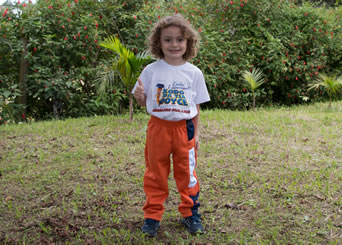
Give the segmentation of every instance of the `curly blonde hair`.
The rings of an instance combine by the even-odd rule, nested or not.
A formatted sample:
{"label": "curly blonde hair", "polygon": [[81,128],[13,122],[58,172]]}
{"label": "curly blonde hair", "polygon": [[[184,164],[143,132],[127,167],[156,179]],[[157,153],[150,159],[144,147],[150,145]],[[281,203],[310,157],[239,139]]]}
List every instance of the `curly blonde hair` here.
{"label": "curly blonde hair", "polygon": [[180,27],[182,34],[187,41],[187,46],[186,51],[183,56],[183,60],[189,60],[197,55],[199,40],[200,38],[198,34],[192,27],[190,23],[180,14],[175,14],[177,15],[167,16],[163,18],[155,24],[149,36],[148,40],[148,44],[151,54],[157,58],[164,58],[164,54],[161,47],[161,42],[160,38],[162,29],[169,28],[167,27],[173,26]]}

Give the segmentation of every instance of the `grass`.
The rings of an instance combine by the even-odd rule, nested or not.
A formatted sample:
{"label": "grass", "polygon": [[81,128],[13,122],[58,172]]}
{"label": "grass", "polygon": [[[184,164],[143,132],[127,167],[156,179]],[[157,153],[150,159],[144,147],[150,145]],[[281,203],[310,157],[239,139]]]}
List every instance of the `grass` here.
{"label": "grass", "polygon": [[326,104],[319,104],[289,108],[260,109],[255,112],[203,111],[201,115],[201,143],[197,171],[201,186],[201,211],[206,234],[195,236],[188,234],[180,224],[180,216],[177,210],[179,198],[171,173],[169,178],[170,195],[165,204],[166,210],[157,238],[147,238],[140,232],[143,216],[142,207],[145,199],[143,191],[144,149],[146,126],[149,117],[145,114],[136,115],[134,122],[129,122],[127,115],[117,117],[109,116],[51,121],[17,125],[5,125],[0,127],[0,244],[214,244],[342,244],[342,102],[335,102],[329,111]]}

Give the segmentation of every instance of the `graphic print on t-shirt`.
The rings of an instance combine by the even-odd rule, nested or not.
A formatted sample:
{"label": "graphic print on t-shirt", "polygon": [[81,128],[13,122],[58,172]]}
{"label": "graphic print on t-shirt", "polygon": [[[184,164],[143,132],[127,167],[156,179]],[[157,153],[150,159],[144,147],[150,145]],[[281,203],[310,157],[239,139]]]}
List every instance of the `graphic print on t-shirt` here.
{"label": "graphic print on t-shirt", "polygon": [[176,82],[158,81],[155,86],[153,90],[153,94],[155,94],[156,102],[153,107],[153,112],[173,111],[174,112],[190,113],[189,106],[189,99],[191,95],[191,91],[190,86],[183,82]]}

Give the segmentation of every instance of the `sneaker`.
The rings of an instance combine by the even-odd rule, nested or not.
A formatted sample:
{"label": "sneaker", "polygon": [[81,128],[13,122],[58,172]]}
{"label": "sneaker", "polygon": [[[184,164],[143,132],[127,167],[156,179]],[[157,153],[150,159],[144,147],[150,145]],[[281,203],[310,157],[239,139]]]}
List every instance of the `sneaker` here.
{"label": "sneaker", "polygon": [[201,223],[201,216],[198,214],[196,214],[185,218],[183,218],[182,222],[187,229],[190,233],[203,233],[203,227]]}
{"label": "sneaker", "polygon": [[152,219],[145,219],[143,225],[141,229],[142,232],[148,234],[150,236],[154,237],[156,236],[158,231],[160,227],[160,222],[156,220]]}

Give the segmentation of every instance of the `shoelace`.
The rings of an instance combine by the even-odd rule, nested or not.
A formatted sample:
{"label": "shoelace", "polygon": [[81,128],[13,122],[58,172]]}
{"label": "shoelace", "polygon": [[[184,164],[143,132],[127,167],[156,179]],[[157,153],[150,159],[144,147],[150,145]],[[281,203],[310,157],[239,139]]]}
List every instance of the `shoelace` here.
{"label": "shoelace", "polygon": [[196,214],[189,217],[189,223],[200,223],[201,221],[201,215],[200,214]]}

